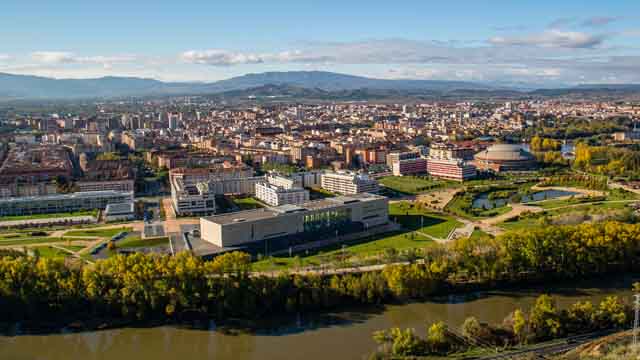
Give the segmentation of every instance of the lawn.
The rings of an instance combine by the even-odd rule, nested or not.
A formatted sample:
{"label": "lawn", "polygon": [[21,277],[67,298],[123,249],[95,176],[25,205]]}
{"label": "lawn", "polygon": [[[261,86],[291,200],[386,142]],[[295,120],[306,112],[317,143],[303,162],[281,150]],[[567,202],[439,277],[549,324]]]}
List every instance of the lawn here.
{"label": "lawn", "polygon": [[450,185],[455,183],[440,180],[436,180],[423,177],[407,176],[387,176],[379,179],[379,183],[390,189],[403,194],[414,195],[445,186]]}
{"label": "lawn", "polygon": [[97,210],[92,210],[90,211],[83,211],[62,213],[40,214],[25,215],[15,216],[6,216],[0,217],[0,221],[10,221],[27,220],[40,219],[61,218],[79,216],[90,216],[97,217]]}
{"label": "lawn", "polygon": [[391,219],[403,225],[406,229],[414,231],[419,231],[425,234],[440,238],[446,238],[451,231],[463,224],[449,216],[437,213],[430,212],[419,208],[410,202],[403,202],[390,203],[389,208],[389,215]]}
{"label": "lawn", "polygon": [[593,215],[594,214],[610,213],[613,214],[618,213],[627,207],[628,203],[613,202],[597,202],[595,203],[586,203],[554,210],[547,210],[543,212],[528,215],[523,218],[516,218],[499,224],[500,227],[506,230],[518,230],[541,226],[541,219],[545,216],[552,218],[575,213],[575,214],[584,213]]}
{"label": "lawn", "polygon": [[491,235],[479,229],[474,229],[470,237],[469,238],[474,240],[478,240],[483,238],[490,237]]}
{"label": "lawn", "polygon": [[85,239],[78,239],[74,238],[72,239],[68,238],[52,237],[36,237],[32,238],[26,237],[21,238],[8,240],[0,240],[0,246],[7,246],[28,245],[46,243],[54,243],[71,242],[75,241],[84,240]]}
{"label": "lawn", "polygon": [[256,199],[252,197],[247,197],[243,198],[236,198],[232,200],[241,210],[249,210],[263,208],[267,206],[267,205]]}
{"label": "lawn", "polygon": [[58,245],[61,247],[74,252],[77,252],[85,248],[85,246],[75,245]]}
{"label": "lawn", "polygon": [[165,245],[169,245],[169,241],[168,237],[163,237],[147,239],[143,239],[139,236],[131,236],[120,241],[116,242],[117,248],[131,248],[152,247]]}
{"label": "lawn", "polygon": [[40,257],[44,258],[55,259],[63,259],[69,256],[70,256],[70,254],[63,250],[48,246],[39,246],[37,247],[31,248],[32,251],[37,251]]}
{"label": "lawn", "polygon": [[415,233],[405,233],[382,234],[375,237],[371,240],[363,239],[359,241],[365,241],[355,245],[347,246],[343,249],[339,244],[325,248],[308,256],[300,255],[293,257],[284,256],[271,258],[258,261],[252,264],[254,271],[262,271],[281,270],[298,266],[302,267],[317,266],[334,262],[343,255],[348,258],[372,256],[383,253],[388,249],[394,249],[398,251],[410,249],[423,248],[433,245],[434,241],[428,238]]}
{"label": "lawn", "polygon": [[120,228],[98,229],[72,230],[74,231],[65,232],[65,236],[78,236],[99,237],[112,237],[116,235],[121,232],[128,232],[132,231],[132,227],[122,227]]}

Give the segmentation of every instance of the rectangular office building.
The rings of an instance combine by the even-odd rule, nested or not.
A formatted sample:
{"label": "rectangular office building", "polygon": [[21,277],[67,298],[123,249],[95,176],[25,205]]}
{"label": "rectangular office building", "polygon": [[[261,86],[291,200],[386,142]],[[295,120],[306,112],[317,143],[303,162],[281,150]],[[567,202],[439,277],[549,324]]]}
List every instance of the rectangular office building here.
{"label": "rectangular office building", "polygon": [[361,231],[388,223],[388,198],[373,194],[363,193],[350,196],[343,196],[307,202],[299,205],[290,204],[276,207],[245,211],[202,218],[200,222],[202,239],[217,246],[224,248],[233,247],[240,247],[259,244],[268,241],[273,244],[279,243],[285,246],[322,240],[334,236]]}
{"label": "rectangular office building", "polygon": [[62,213],[87,210],[104,210],[110,204],[116,204],[134,202],[133,192],[99,191],[94,192],[79,192],[68,194],[63,194],[43,196],[10,198],[0,199],[0,216],[12,216],[53,213]]}

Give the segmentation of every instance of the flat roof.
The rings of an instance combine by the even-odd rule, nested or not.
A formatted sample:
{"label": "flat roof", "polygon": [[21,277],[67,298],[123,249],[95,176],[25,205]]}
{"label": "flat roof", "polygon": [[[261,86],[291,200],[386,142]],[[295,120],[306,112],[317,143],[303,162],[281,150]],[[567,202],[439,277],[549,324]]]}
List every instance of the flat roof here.
{"label": "flat roof", "polygon": [[67,194],[58,194],[50,195],[34,196],[16,197],[0,199],[0,203],[24,202],[25,201],[38,201],[59,200],[79,198],[95,198],[106,197],[125,196],[129,196],[133,197],[133,192],[120,192],[112,190],[105,190],[103,191],[96,191],[78,192]]}
{"label": "flat roof", "polygon": [[134,212],[134,203],[135,202],[131,201],[130,202],[107,204],[105,211],[105,215],[110,216],[108,215],[129,214]]}
{"label": "flat roof", "polygon": [[383,199],[387,197],[368,193],[362,193],[357,195],[341,196],[306,202],[298,205],[287,204],[276,207],[270,207],[258,209],[242,211],[206,217],[201,218],[222,225],[233,223],[248,222],[271,218],[290,213],[327,209],[359,202],[364,202]]}

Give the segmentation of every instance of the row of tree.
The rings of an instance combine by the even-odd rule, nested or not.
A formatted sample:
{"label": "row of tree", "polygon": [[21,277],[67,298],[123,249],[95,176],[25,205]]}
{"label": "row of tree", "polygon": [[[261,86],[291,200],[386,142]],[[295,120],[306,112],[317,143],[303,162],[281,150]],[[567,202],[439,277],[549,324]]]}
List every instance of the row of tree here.
{"label": "row of tree", "polygon": [[640,176],[640,151],[637,149],[606,146],[593,146],[580,142],[575,146],[575,158],[573,163],[573,167],[579,170],[610,176],[628,176],[636,178]]}
{"label": "row of tree", "polygon": [[560,151],[562,146],[561,141],[549,138],[543,138],[537,135],[531,138],[530,145],[531,150],[536,152],[549,151]]}
{"label": "row of tree", "polygon": [[604,176],[597,176],[585,174],[566,174],[564,175],[555,175],[546,179],[539,184],[542,186],[559,186],[574,187],[585,188],[595,190],[607,190],[608,186],[608,179]]}
{"label": "row of tree", "polygon": [[439,355],[447,355],[452,353],[471,350],[475,348],[487,350],[504,349],[520,344],[528,344],[608,329],[623,328],[630,325],[630,321],[633,317],[631,306],[614,296],[607,297],[597,305],[590,302],[577,302],[564,309],[560,309],[550,295],[541,295],[527,313],[520,309],[516,309],[506,317],[502,323],[497,325],[482,323],[474,317],[467,318],[459,330],[449,329],[445,323],[437,322],[427,326],[425,337],[419,336],[414,329],[393,328],[375,332],[372,339],[380,346],[371,358],[408,357]]}
{"label": "row of tree", "polygon": [[478,237],[458,240],[451,246],[434,246],[424,253],[424,257],[411,264],[387,266],[382,271],[327,276],[320,274],[291,275],[283,273],[276,276],[251,272],[250,256],[239,252],[227,254],[208,262],[185,253],[173,257],[136,254],[109,258],[84,267],[65,266],[63,262],[48,259],[7,255],[0,259],[0,318],[12,320],[87,318],[118,318],[144,320],[161,319],[177,319],[192,314],[220,319],[239,318],[251,319],[283,312],[325,309],[347,304],[383,303],[392,300],[427,297],[436,293],[443,293],[460,286],[494,286],[502,282],[519,282],[544,279],[568,278],[613,271],[636,270],[640,253],[640,225],[611,222],[573,226],[554,226],[507,233],[496,238]]}

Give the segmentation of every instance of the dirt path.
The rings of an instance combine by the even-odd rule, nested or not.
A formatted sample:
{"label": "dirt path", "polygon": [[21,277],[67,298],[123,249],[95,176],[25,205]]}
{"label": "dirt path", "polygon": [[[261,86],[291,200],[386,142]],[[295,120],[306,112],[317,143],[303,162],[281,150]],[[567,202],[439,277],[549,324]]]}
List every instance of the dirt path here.
{"label": "dirt path", "polygon": [[[552,186],[544,187],[537,185],[535,185],[530,188],[535,191],[554,190],[561,191],[579,193],[573,196],[581,197],[592,196],[590,197],[605,196],[608,194],[604,191],[579,188],[571,187]],[[562,200],[572,197],[570,196],[557,197],[552,200]],[[547,201],[546,200],[542,200],[537,202]]]}

